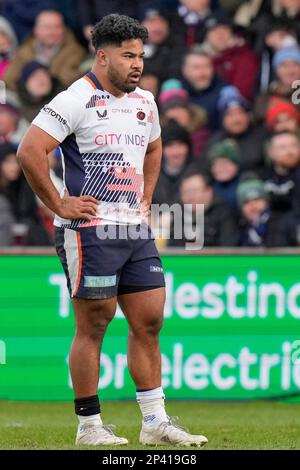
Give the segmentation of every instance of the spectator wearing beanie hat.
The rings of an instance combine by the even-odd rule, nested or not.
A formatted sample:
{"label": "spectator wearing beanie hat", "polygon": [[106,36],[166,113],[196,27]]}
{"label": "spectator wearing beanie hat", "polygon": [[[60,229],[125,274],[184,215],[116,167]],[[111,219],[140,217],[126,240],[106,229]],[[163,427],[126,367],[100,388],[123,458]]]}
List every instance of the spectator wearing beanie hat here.
{"label": "spectator wearing beanie hat", "polygon": [[237,189],[237,194],[238,204],[241,212],[240,229],[240,246],[257,247],[265,247],[288,246],[291,244],[289,239],[283,235],[281,224],[283,216],[271,210],[269,200],[269,195],[265,189],[263,181],[254,175],[248,178],[245,174],[245,180],[240,182]]}
{"label": "spectator wearing beanie hat", "polygon": [[272,65],[272,61],[275,54],[278,50],[284,47],[288,47],[297,46],[297,29],[294,23],[288,20],[283,20],[277,19],[268,24],[261,39],[256,40],[254,47],[259,54],[261,63],[260,64],[260,74],[258,82],[260,92],[266,92],[268,89],[271,82],[274,78],[274,73]]}
{"label": "spectator wearing beanie hat", "polygon": [[236,192],[240,174],[240,163],[241,157],[239,148],[236,142],[232,139],[229,138],[213,145],[210,150],[208,157],[210,164],[210,173],[212,177],[214,191],[226,204],[226,205],[232,209],[236,209],[237,205]]}
{"label": "spectator wearing beanie hat", "polygon": [[170,120],[162,129],[162,134],[163,154],[162,165],[160,174],[153,198],[153,202],[159,204],[164,203],[171,204],[179,202],[179,188],[181,181],[184,176],[194,165],[192,162],[191,147],[190,139],[188,131],[183,127],[179,125],[176,121]]}
{"label": "spectator wearing beanie hat", "polygon": [[30,76],[38,70],[42,70],[47,72],[48,70],[47,66],[44,65],[36,61],[32,61],[27,63],[26,63],[22,69],[21,74],[20,81],[22,81],[26,82]]}
{"label": "spectator wearing beanie hat", "polygon": [[286,48],[279,49],[274,56],[273,61],[273,67],[276,73],[277,79],[270,86],[270,91],[279,96],[290,98],[294,90],[293,85],[296,80],[299,80],[300,74],[300,47],[284,47]]}
{"label": "spectator wearing beanie hat", "polygon": [[[276,77],[274,81],[272,81],[267,92],[258,95],[255,101],[254,111],[256,119],[264,120],[270,101],[274,96],[293,102],[292,96],[295,91],[294,84],[300,77],[300,47],[285,47],[278,50],[273,57],[273,67]],[[300,103],[294,103],[296,107],[300,110]]]}
{"label": "spectator wearing beanie hat", "polygon": [[300,65],[300,49],[296,47],[284,47],[280,49],[279,49],[274,56],[273,61],[273,66],[276,70],[281,66],[287,61],[292,61],[299,65]]}
{"label": "spectator wearing beanie hat", "polygon": [[210,131],[206,125],[207,121],[207,114],[205,109],[190,102],[187,91],[181,88],[181,83],[177,80],[173,79],[165,82],[161,90],[159,98],[161,123],[163,127],[170,119],[174,120],[188,131],[190,136],[193,157],[197,159],[201,157],[204,148],[210,135]]}
{"label": "spectator wearing beanie hat", "polygon": [[248,180],[248,174],[246,173],[238,186],[237,191],[237,199],[239,207],[241,207],[251,201],[263,200],[269,203],[269,195],[265,189],[263,181],[259,179],[260,178],[253,174]]}
{"label": "spectator wearing beanie hat", "polygon": [[163,145],[164,147],[175,141],[182,143],[184,143],[190,150],[190,140],[189,135],[185,128],[184,127],[179,125],[176,121],[173,120],[163,127],[162,132],[162,139]]}
{"label": "spectator wearing beanie hat", "polygon": [[294,104],[285,100],[279,98],[273,97],[270,101],[266,116],[266,121],[269,129],[273,132],[278,132],[287,131],[299,134],[300,118],[300,113]]}
{"label": "spectator wearing beanie hat", "polygon": [[222,91],[218,103],[218,107],[220,111],[222,116],[223,116],[227,109],[238,106],[246,111],[250,111],[250,104],[248,100],[244,98],[236,87],[232,86],[226,86]]}
{"label": "spectator wearing beanie hat", "polygon": [[159,104],[160,106],[164,106],[166,104],[171,100],[175,99],[179,99],[188,100],[189,96],[188,91],[184,89],[180,80],[172,78],[167,80],[162,84],[159,96]]}
{"label": "spectator wearing beanie hat", "polygon": [[22,69],[20,79],[17,85],[17,90],[21,105],[21,111],[24,117],[30,122],[31,122],[45,104],[52,100],[53,97],[60,92],[63,88],[59,81],[56,78],[52,77],[47,67],[36,61],[31,61],[24,65]]}
{"label": "spectator wearing beanie hat", "polygon": [[248,101],[243,97],[235,87],[229,86],[222,90],[218,104],[222,120],[222,129],[213,135],[208,144],[203,161],[207,160],[207,155],[212,145],[227,138],[234,139],[238,145],[241,157],[241,171],[260,170],[264,165],[264,142],[267,136],[267,130],[261,125],[257,126],[252,122],[252,118]]}

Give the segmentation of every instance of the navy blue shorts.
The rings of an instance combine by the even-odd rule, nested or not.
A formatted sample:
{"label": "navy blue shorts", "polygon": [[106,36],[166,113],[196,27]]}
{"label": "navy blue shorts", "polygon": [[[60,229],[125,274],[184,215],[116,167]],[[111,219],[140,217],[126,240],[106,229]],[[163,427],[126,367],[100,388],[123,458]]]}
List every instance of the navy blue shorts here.
{"label": "navy blue shorts", "polygon": [[71,297],[91,299],[104,299],[128,293],[143,291],[165,286],[162,264],[150,229],[146,224],[135,226],[131,225],[117,226],[107,225],[72,229],[59,227],[55,227],[55,246],[66,275],[69,292]]}

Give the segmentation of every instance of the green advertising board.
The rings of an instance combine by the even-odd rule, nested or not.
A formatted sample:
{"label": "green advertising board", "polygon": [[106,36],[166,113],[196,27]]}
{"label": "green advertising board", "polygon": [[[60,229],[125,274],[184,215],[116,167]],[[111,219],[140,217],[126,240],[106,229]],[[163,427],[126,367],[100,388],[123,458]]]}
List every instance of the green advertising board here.
{"label": "green advertising board", "polygon": [[[244,399],[258,397],[300,397],[300,296],[299,255],[191,255],[187,256],[163,256],[163,263],[167,286],[167,295],[164,326],[160,338],[162,353],[162,382],[168,398],[197,399]],[[72,340],[74,325],[72,309],[67,290],[65,278],[58,260],[55,256],[0,256],[0,399],[25,400],[72,400],[73,395],[68,366],[68,353]],[[128,372],[126,358],[127,324],[120,310],[117,310],[115,318],[109,327],[103,346],[100,379],[101,399],[134,398],[134,386]]]}

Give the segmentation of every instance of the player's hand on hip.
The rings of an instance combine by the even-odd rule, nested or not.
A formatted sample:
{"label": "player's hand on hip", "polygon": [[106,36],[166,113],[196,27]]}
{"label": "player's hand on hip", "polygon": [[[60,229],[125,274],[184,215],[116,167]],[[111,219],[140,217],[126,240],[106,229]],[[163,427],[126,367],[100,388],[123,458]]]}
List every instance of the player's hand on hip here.
{"label": "player's hand on hip", "polygon": [[96,216],[99,203],[97,199],[91,196],[86,195],[77,197],[73,196],[69,196],[65,195],[61,200],[61,205],[57,213],[61,217],[67,219],[82,219],[90,221],[94,217]]}
{"label": "player's hand on hip", "polygon": [[151,214],[151,202],[145,199],[144,198],[141,202],[140,208],[142,216],[147,217]]}
{"label": "player's hand on hip", "polygon": [[142,220],[142,221],[150,225],[151,217],[151,202],[145,199],[143,199],[140,206],[140,212]]}

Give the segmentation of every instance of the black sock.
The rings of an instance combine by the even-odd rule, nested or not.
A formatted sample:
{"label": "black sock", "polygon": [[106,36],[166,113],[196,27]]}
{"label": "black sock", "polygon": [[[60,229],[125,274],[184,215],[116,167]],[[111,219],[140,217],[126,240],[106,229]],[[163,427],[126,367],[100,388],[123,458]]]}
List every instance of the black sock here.
{"label": "black sock", "polygon": [[80,398],[74,400],[75,406],[75,413],[78,415],[84,416],[88,416],[98,414],[100,413],[100,406],[99,399],[97,395],[96,395],[88,397]]}

